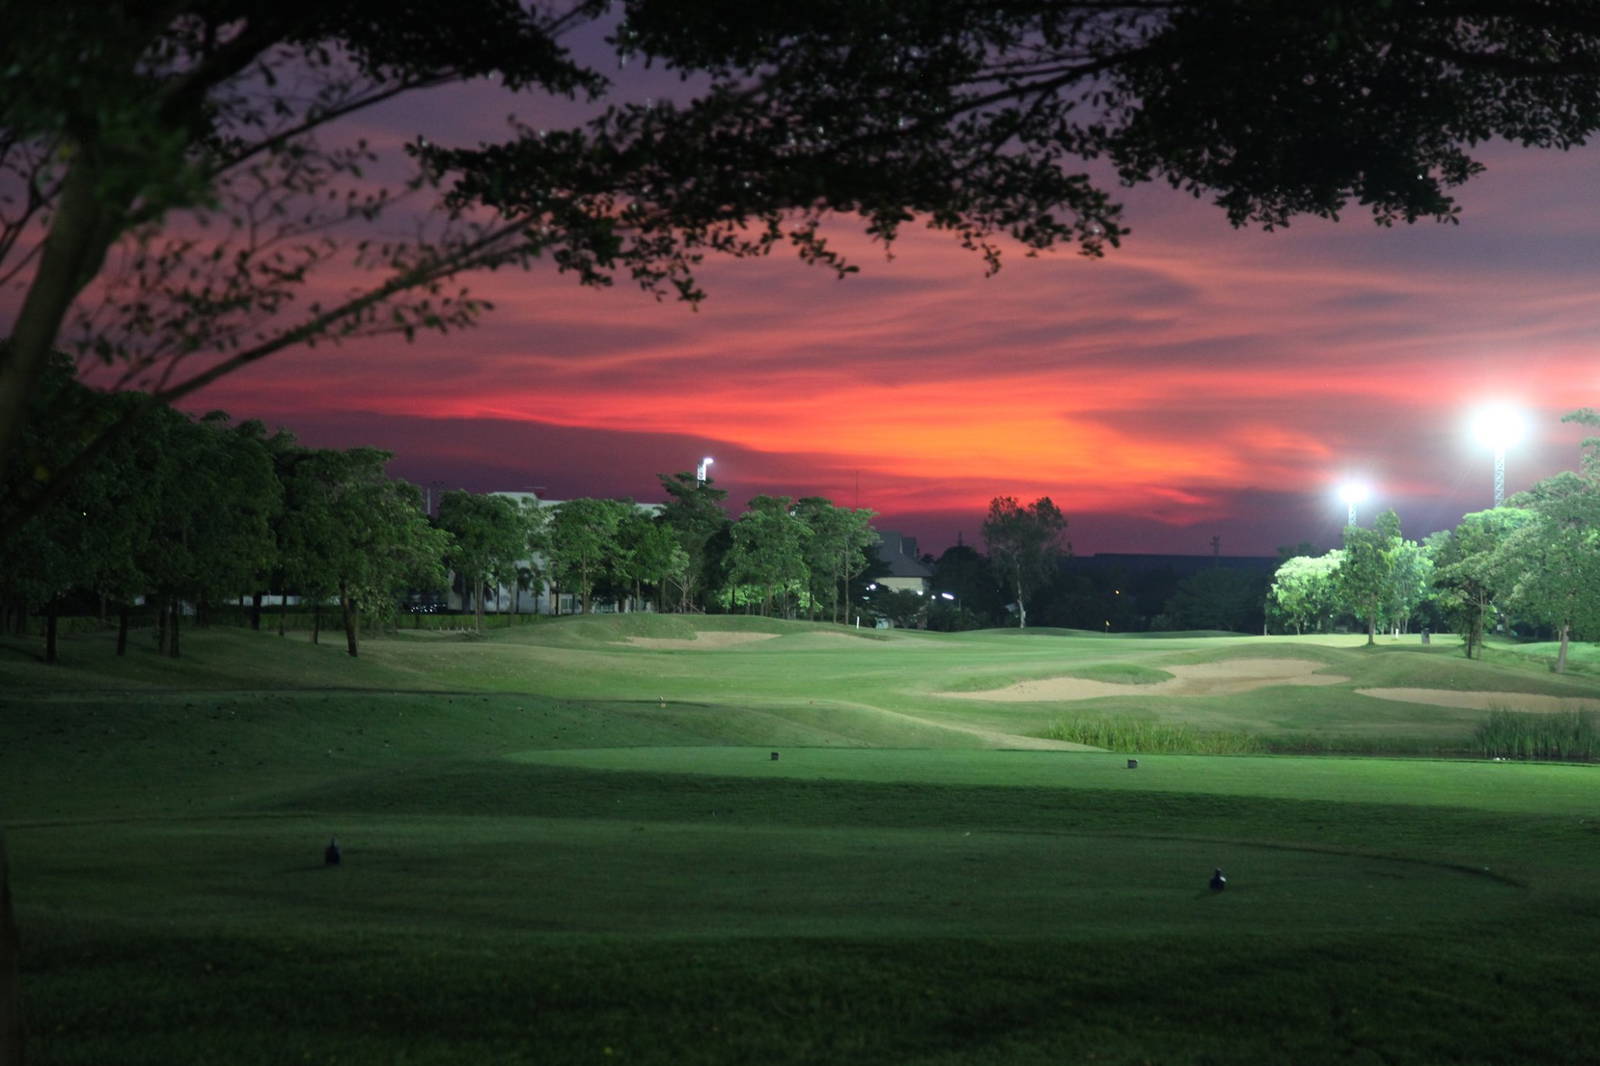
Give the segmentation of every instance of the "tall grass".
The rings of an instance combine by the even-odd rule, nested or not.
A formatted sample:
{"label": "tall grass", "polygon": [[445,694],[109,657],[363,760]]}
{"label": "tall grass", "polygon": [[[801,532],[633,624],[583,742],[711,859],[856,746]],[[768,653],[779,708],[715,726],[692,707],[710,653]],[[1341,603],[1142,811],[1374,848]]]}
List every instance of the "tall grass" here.
{"label": "tall grass", "polygon": [[1050,725],[1044,734],[1047,738],[1100,747],[1114,752],[1212,755],[1261,753],[1267,749],[1260,738],[1247,733],[1199,730],[1186,725],[1135,719],[1079,716],[1059,719]]}
{"label": "tall grass", "polygon": [[1446,758],[1473,757],[1477,753],[1467,738],[1445,740],[1437,737],[1413,736],[1308,733],[1271,734],[1264,737],[1265,750],[1271,754],[1422,758]]}
{"label": "tall grass", "polygon": [[1580,761],[1594,761],[1600,754],[1600,730],[1595,713],[1590,711],[1530,713],[1493,709],[1486,722],[1475,730],[1474,742],[1484,756],[1494,758]]}

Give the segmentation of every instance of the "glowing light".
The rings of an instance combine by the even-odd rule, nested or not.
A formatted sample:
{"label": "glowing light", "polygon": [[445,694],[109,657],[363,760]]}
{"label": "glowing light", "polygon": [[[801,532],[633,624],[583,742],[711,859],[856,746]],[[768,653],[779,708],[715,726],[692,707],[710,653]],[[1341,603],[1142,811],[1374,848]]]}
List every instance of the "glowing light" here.
{"label": "glowing light", "polygon": [[1339,499],[1347,504],[1347,525],[1352,526],[1357,525],[1357,511],[1358,505],[1367,501],[1371,495],[1370,487],[1364,482],[1351,480],[1344,482],[1339,488],[1338,493]]}
{"label": "glowing light", "polygon": [[1493,507],[1502,507],[1505,495],[1505,455],[1508,448],[1522,440],[1526,430],[1526,420],[1521,412],[1505,404],[1494,404],[1478,408],[1470,418],[1474,436],[1494,452]]}
{"label": "glowing light", "polygon": [[1497,451],[1501,451],[1519,442],[1526,432],[1526,419],[1520,411],[1505,405],[1494,405],[1481,408],[1473,413],[1471,423],[1473,434],[1482,444]]}

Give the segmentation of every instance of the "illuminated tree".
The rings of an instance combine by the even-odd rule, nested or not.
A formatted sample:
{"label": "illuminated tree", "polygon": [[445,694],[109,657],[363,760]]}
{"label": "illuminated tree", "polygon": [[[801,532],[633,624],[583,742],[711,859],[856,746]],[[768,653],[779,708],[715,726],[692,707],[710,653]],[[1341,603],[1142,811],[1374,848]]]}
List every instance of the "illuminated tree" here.
{"label": "illuminated tree", "polygon": [[1348,526],[1344,531],[1343,557],[1335,574],[1335,586],[1340,604],[1366,626],[1368,647],[1375,643],[1375,631],[1393,594],[1395,571],[1395,553],[1401,541],[1398,515],[1391,509],[1379,515],[1371,528]]}
{"label": "illuminated tree", "polygon": [[730,584],[750,586],[760,591],[762,615],[771,614],[780,595],[786,599],[805,588],[809,575],[806,560],[806,548],[814,533],[796,514],[790,498],[757,495],[731,528],[732,544],[727,561]]}
{"label": "illuminated tree", "polygon": [[1533,512],[1520,508],[1502,507],[1467,514],[1449,535],[1436,543],[1434,585],[1443,591],[1440,602],[1457,623],[1468,659],[1481,652],[1488,619],[1501,597],[1510,592],[1514,582],[1514,573],[1506,566],[1506,556],[1498,550],[1511,535],[1534,520]]}
{"label": "illuminated tree", "polygon": [[1322,624],[1335,609],[1337,598],[1335,575],[1343,558],[1342,550],[1335,550],[1319,556],[1299,555],[1285,560],[1276,571],[1269,593],[1270,600],[1282,617],[1294,626],[1297,634],[1303,633],[1307,627],[1322,628]]}
{"label": "illuminated tree", "polygon": [[552,566],[563,586],[576,589],[580,597],[582,614],[590,613],[593,590],[597,583],[614,575],[622,547],[618,539],[622,524],[634,511],[633,502],[626,500],[580,498],[563,502],[552,509],[547,542]]}
{"label": "illuminated tree", "polygon": [[849,598],[849,583],[864,571],[870,560],[870,550],[878,541],[878,535],[869,525],[874,513],[869,509],[841,508],[822,497],[803,497],[795,504],[794,513],[812,534],[804,541],[804,556],[809,577],[809,601],[813,617],[818,606],[825,602],[830,604],[830,620],[843,621]]}

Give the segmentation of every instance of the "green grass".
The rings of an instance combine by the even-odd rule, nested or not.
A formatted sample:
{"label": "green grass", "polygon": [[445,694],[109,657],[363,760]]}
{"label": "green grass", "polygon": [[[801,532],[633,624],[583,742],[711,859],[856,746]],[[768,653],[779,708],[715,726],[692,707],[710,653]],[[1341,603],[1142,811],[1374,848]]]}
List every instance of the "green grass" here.
{"label": "green grass", "polygon": [[[0,642],[0,803],[19,906],[30,1064],[543,1063],[1592,1062],[1600,1058],[1592,945],[1600,935],[1600,767],[1530,762],[1141,753],[1133,771],[1122,753],[1017,749],[1069,714],[1106,730],[1105,738],[1237,735],[1277,744],[1468,745],[1484,714],[1360,697],[1358,687],[1410,686],[1595,696],[1600,686],[1506,654],[1470,662],[1445,645],[1359,647],[1359,638],[1176,637],[1159,641],[1072,633],[881,634],[757,619],[630,616],[515,627],[472,641],[427,632],[371,641],[355,662],[337,645],[222,628],[188,634],[184,659],[160,660],[142,643],[118,661],[101,633],[67,640],[60,669],[36,663],[30,642]],[[1314,660],[1349,682],[1200,698],[1139,695],[1172,664],[1273,655]],[[1077,676],[1129,685],[1130,693],[1082,704],[1012,704],[938,696],[984,679]],[[713,628],[771,637],[722,647],[633,647],[629,637],[684,640]],[[346,850],[342,867],[324,868],[320,848],[335,833]],[[1212,866],[1229,872],[1228,892],[1205,890]]]}

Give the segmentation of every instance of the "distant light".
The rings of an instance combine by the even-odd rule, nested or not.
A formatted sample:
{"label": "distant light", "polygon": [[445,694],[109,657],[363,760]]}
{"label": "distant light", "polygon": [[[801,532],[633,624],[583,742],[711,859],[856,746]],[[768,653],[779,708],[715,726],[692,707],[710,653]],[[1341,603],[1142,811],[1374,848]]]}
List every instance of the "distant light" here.
{"label": "distant light", "polygon": [[939,594],[942,599],[953,601],[956,597],[948,592],[944,592]]}

